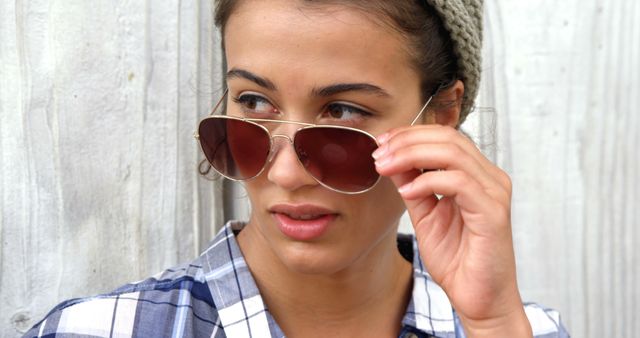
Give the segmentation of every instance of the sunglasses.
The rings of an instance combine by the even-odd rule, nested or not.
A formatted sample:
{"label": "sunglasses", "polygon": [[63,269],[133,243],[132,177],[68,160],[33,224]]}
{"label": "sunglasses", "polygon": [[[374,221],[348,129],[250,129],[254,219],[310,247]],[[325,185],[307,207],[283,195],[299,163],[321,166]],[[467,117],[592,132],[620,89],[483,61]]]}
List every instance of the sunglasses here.
{"label": "sunglasses", "polygon": [[[278,138],[285,139],[292,145],[300,164],[318,183],[330,190],[346,194],[354,194],[363,193],[372,189],[380,179],[372,154],[379,146],[375,137],[369,133],[359,129],[342,126],[321,124],[313,124],[294,121],[266,119],[242,118],[214,114],[227,96],[226,91],[209,116],[201,120],[195,135],[210,166],[222,176],[235,181],[245,181],[259,176],[275,156],[279,148],[274,141]],[[273,134],[263,124],[291,124],[300,126],[291,137],[283,134]],[[431,96],[412,122],[412,126],[423,113],[432,98]]]}

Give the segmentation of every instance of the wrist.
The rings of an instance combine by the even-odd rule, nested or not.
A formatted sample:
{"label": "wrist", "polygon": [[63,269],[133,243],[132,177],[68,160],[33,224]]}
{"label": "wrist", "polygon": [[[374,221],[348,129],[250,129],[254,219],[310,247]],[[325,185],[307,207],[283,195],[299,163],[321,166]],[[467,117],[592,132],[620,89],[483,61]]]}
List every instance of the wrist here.
{"label": "wrist", "polygon": [[460,316],[460,319],[465,331],[466,337],[470,338],[493,337],[511,337],[516,338],[523,337],[532,338],[532,331],[531,326],[524,310],[524,306],[520,306],[519,308],[514,310],[503,316],[494,318],[476,319],[471,319]]}

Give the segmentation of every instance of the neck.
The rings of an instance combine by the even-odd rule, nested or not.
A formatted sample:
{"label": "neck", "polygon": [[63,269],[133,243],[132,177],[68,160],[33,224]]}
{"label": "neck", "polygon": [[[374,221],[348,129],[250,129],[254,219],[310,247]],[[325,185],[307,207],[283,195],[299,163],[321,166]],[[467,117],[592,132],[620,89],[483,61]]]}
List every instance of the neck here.
{"label": "neck", "polygon": [[369,336],[397,336],[409,300],[412,280],[411,276],[412,270],[411,265],[398,253],[395,232],[391,232],[369,251],[344,268],[329,274],[307,274],[291,270],[265,245],[264,239],[250,223],[240,234],[238,241],[267,307],[280,326],[288,336],[366,336],[364,332],[370,332]]}

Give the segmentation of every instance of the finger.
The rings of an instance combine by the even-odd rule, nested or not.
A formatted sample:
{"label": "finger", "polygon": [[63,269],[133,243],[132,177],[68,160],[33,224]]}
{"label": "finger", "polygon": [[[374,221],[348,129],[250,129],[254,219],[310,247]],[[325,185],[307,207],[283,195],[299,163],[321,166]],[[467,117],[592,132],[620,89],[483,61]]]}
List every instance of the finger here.
{"label": "finger", "polygon": [[[426,195],[419,198],[414,198],[410,200],[404,200],[405,204],[407,208],[410,212],[410,216],[414,214],[419,210],[421,215],[425,215],[431,212],[438,202],[437,196],[433,195]],[[407,185],[414,181],[414,179],[420,176],[421,172],[417,170],[409,170],[395,175],[389,176],[397,188]],[[414,218],[411,217],[413,222]]]}
{"label": "finger", "polygon": [[381,146],[388,144],[391,149],[401,148],[409,144],[416,143],[455,143],[472,155],[479,161],[483,160],[488,161],[481,153],[473,141],[456,129],[448,126],[444,126],[436,124],[424,125],[401,127],[390,130],[386,135],[382,135],[377,139]]}
{"label": "finger", "polygon": [[389,152],[406,147],[411,144],[424,143],[452,143],[457,145],[468,154],[474,158],[481,166],[503,186],[510,191],[511,182],[507,174],[491,162],[482,154],[473,141],[459,131],[451,127],[433,124],[416,126],[396,128],[378,137],[381,151],[375,153],[379,154],[385,150]]}
{"label": "finger", "polygon": [[[410,201],[414,199],[420,199],[424,196],[438,194],[454,199],[465,219],[465,223],[474,224],[483,224],[489,226],[493,226],[497,224],[509,224],[508,220],[510,216],[510,204],[509,199],[494,199],[490,195],[481,185],[464,171],[456,170],[452,171],[436,171],[426,172],[417,177],[412,181],[400,188],[399,191],[403,199]],[[424,213],[424,210],[414,210],[418,214]]]}
{"label": "finger", "polygon": [[452,143],[446,143],[444,144],[414,144],[387,153],[376,161],[376,167],[379,173],[386,176],[392,175],[413,169],[425,169],[462,170],[467,172],[473,177],[480,182],[484,188],[493,188],[505,195],[509,194],[506,188],[502,186],[498,180],[487,172],[483,166],[472,156],[466,153],[459,145]]}

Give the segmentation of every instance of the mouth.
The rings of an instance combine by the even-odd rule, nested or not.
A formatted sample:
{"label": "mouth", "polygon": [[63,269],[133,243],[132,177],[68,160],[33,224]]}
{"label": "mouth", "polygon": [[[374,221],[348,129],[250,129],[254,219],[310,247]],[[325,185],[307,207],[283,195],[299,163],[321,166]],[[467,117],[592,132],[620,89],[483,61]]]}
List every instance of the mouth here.
{"label": "mouth", "polygon": [[269,212],[273,214],[280,214],[288,216],[290,218],[298,220],[310,220],[322,217],[328,215],[337,215],[337,212],[330,209],[310,204],[302,204],[298,205],[288,204],[278,204],[269,208]]}
{"label": "mouth", "polygon": [[286,216],[287,216],[293,220],[312,220],[320,218],[326,215],[324,214],[308,214],[300,215],[282,214]]}
{"label": "mouth", "polygon": [[322,207],[308,204],[301,205],[279,204],[268,209],[273,216],[281,232],[287,237],[294,240],[303,241],[308,241],[320,238],[329,228],[338,215],[335,211]]}

